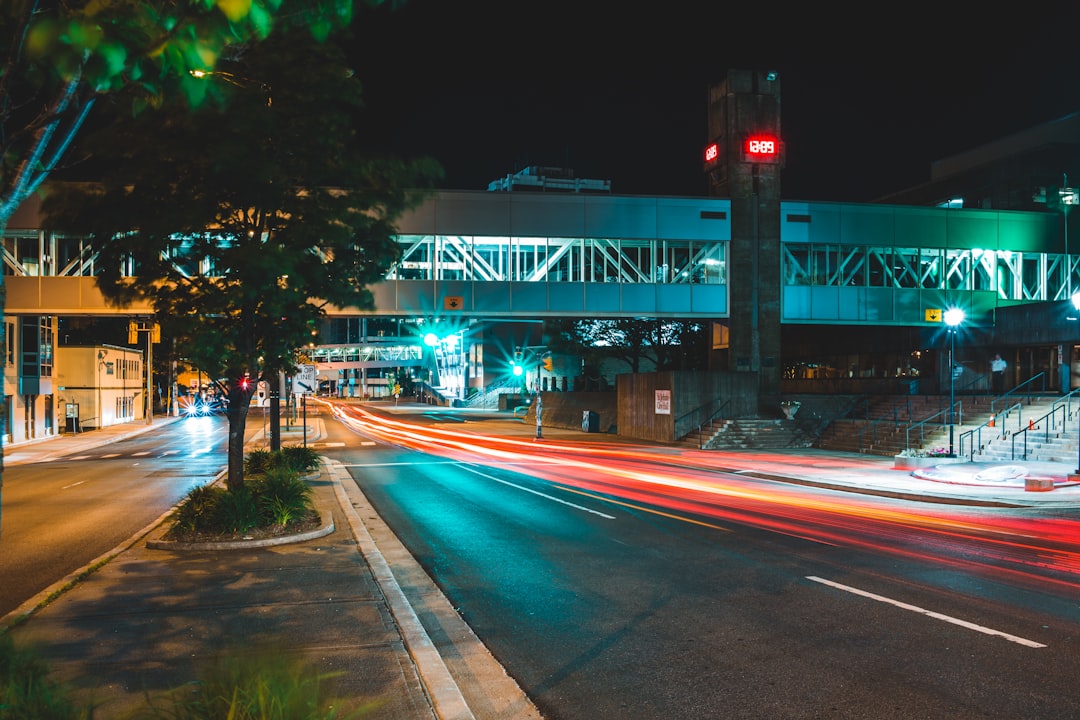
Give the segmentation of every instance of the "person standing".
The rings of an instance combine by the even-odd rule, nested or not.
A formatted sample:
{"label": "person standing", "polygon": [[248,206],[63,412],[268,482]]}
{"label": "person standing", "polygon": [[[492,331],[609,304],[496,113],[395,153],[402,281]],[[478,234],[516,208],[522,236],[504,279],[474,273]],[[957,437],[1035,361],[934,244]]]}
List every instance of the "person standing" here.
{"label": "person standing", "polygon": [[1004,391],[1004,375],[1007,365],[1006,361],[999,354],[995,354],[990,364],[992,380],[992,390],[995,395],[1001,395]]}

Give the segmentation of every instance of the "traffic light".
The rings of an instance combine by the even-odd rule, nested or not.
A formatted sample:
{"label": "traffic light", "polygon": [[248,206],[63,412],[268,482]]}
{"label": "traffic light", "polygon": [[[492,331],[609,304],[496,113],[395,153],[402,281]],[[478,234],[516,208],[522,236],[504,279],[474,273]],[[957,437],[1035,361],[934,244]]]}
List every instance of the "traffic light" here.
{"label": "traffic light", "polygon": [[553,357],[549,354],[545,354],[542,359],[543,369],[548,372],[553,372]]}
{"label": "traffic light", "polygon": [[248,374],[243,375],[239,381],[239,385],[240,389],[244,391],[248,391],[250,387],[250,378]]}
{"label": "traffic light", "polygon": [[523,374],[524,370],[522,366],[523,352],[521,348],[516,348],[514,352],[513,359],[511,364],[512,372],[515,377],[519,377]]}

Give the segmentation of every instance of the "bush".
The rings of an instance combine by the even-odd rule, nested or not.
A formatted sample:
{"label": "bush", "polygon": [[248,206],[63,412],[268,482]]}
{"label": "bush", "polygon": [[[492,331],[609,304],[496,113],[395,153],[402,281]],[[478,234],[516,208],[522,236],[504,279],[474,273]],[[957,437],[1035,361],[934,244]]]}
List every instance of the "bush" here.
{"label": "bush", "polygon": [[291,469],[279,467],[267,470],[260,479],[252,484],[252,489],[257,497],[264,521],[282,526],[288,525],[292,521],[305,515],[311,507],[312,488]]}
{"label": "bush", "polygon": [[173,528],[184,531],[195,532],[218,525],[218,503],[223,491],[211,486],[199,486],[190,491],[183,502],[171,515]]}
{"label": "bush", "polygon": [[286,446],[277,451],[257,450],[249,452],[245,457],[244,464],[245,472],[252,475],[261,474],[275,468],[287,468],[302,474],[312,470],[318,466],[319,458],[318,454],[311,448],[299,446]]}
{"label": "bush", "polygon": [[297,446],[288,446],[282,448],[280,452],[282,460],[285,466],[300,473],[306,473],[318,467],[319,457],[317,453],[310,447]]}
{"label": "bush", "polygon": [[271,467],[277,462],[275,454],[267,450],[255,450],[250,452],[245,456],[244,463],[244,469],[246,474],[261,474]]}
{"label": "bush", "polygon": [[0,638],[0,720],[22,720],[26,718],[37,720],[84,720],[92,717],[92,708],[76,706],[69,698],[68,688],[48,678],[50,668],[35,651],[15,648],[12,638],[4,633]]}
{"label": "bush", "polygon": [[250,488],[246,487],[236,490],[223,490],[218,499],[215,517],[223,531],[238,533],[246,532],[260,525],[262,519],[257,498]]}
{"label": "bush", "polygon": [[248,481],[243,489],[233,492],[221,487],[205,486],[194,488],[171,516],[172,524],[166,536],[171,539],[198,539],[191,536],[201,536],[205,539],[249,532],[260,528],[283,527],[313,517],[312,489],[300,475],[315,468],[320,460],[318,454],[310,448],[294,446],[275,452],[263,450],[250,451],[245,457],[244,464]]}
{"label": "bush", "polygon": [[[340,700],[327,694],[325,681],[338,674],[320,674],[281,647],[254,647],[229,652],[199,668],[197,681],[147,699],[146,706],[124,716],[137,720],[210,720],[220,718],[236,720],[331,720],[336,717]],[[51,670],[36,651],[16,648],[10,635],[0,635],[0,720],[92,720],[93,707],[76,705],[70,698],[71,689],[48,678]],[[370,705],[348,716],[359,717],[376,706]]]}

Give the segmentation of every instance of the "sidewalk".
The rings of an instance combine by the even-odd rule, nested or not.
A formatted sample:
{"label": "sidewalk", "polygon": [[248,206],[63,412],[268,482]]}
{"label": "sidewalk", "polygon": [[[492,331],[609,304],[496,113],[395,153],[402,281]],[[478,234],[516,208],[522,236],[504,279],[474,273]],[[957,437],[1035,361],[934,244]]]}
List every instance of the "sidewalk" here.
{"label": "sidewalk", "polygon": [[[92,574],[73,573],[0,620],[3,627],[31,614],[11,630],[18,643],[39,645],[59,679],[73,684],[99,704],[94,716],[108,720],[145,705],[146,699],[190,681],[216,654],[227,649],[288,654],[334,677],[330,681],[340,718],[362,708],[365,720],[420,718],[467,720],[540,720],[539,713],[380,518],[340,463],[326,459],[311,481],[324,525],[301,542],[259,541],[236,548],[190,549],[163,541],[165,515],[90,565]],[[1080,507],[1080,486],[1066,483],[1070,467],[1014,463],[978,467],[963,463],[939,480],[924,479],[893,467],[893,459],[814,450],[721,452],[651,444],[577,430],[544,428],[542,443],[618,443],[692,464],[706,462],[717,471],[846,491],[960,504]],[[155,418],[153,425],[135,424],[5,448],[7,464],[43,461],[160,428],[174,418]],[[449,411],[440,408],[430,421],[454,420],[462,432],[535,438],[536,428],[502,412],[442,418]],[[1053,478],[1054,490],[1031,493],[1016,476],[1016,469]],[[307,440],[315,444],[325,433],[324,416],[307,419]],[[428,406],[390,406],[380,409],[391,414],[432,412]],[[299,442],[304,427],[282,428],[285,442]],[[261,444],[260,426],[250,428],[249,443]]]}
{"label": "sidewalk", "polygon": [[[375,512],[340,463],[325,460],[311,481],[324,524],[301,542],[279,539],[196,549],[164,541],[166,515],[87,566],[99,568],[83,577],[84,570],[71,574],[0,620],[19,644],[40,647],[58,679],[79,689],[80,696],[96,702],[95,718],[118,718],[146,705],[146,699],[191,681],[217,654],[235,648],[247,653],[285,653],[328,675],[339,718],[362,709],[363,719],[434,718],[440,720],[539,720],[541,716]],[[162,427],[172,420],[114,428],[8,448],[13,463],[45,461]],[[309,443],[322,436],[322,417],[307,421]],[[283,428],[283,441],[300,441],[304,427]],[[424,627],[437,629],[442,656]],[[261,427],[249,436],[249,444],[260,444]]]}

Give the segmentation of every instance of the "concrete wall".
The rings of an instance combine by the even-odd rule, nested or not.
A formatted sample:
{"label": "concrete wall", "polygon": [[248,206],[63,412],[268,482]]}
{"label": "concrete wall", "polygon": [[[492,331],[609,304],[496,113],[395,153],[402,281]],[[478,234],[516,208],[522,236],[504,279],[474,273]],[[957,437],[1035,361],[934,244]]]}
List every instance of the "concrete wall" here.
{"label": "concrete wall", "polygon": [[[617,379],[617,427],[619,435],[638,439],[668,443],[677,441],[719,412],[725,417],[756,416],[758,407],[758,378],[756,373],[744,372],[668,372],[620,375]],[[664,404],[664,397],[670,397],[670,406]]]}

